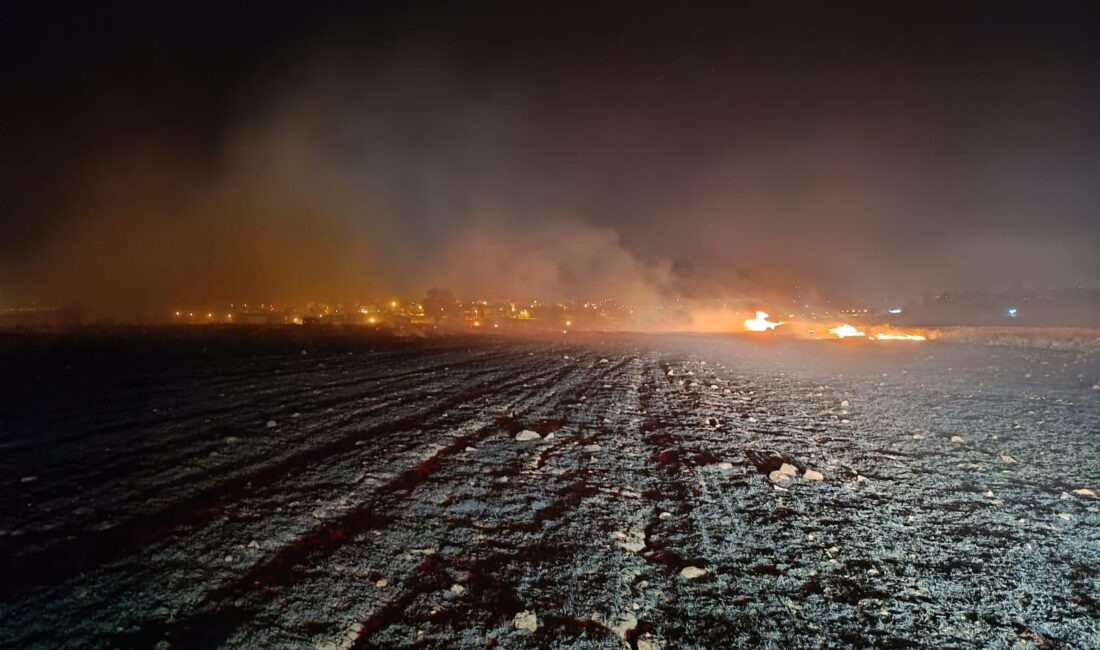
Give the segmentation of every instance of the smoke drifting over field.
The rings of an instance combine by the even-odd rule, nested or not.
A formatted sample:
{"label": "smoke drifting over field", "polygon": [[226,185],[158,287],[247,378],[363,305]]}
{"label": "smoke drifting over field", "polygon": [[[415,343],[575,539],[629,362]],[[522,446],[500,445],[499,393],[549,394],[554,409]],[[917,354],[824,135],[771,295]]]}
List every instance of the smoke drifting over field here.
{"label": "smoke drifting over field", "polygon": [[[1092,285],[1100,283],[1095,178],[1100,176],[1095,113],[1100,95],[1088,27],[1096,15],[1065,15],[1036,27],[1029,11],[961,16],[918,7],[890,15],[844,10],[805,21],[767,9],[694,16],[630,15],[602,7],[580,16],[524,18],[497,12],[442,15],[424,25],[398,9],[365,16],[343,9],[320,16],[276,12],[246,29],[206,27],[205,9],[182,9],[181,26],[171,27],[138,10],[116,8],[111,15],[130,28],[121,36],[100,22],[55,26],[39,14],[13,20],[26,34],[5,41],[10,73],[3,159],[8,199],[2,223],[4,301],[82,302],[112,310],[141,311],[181,301],[353,299],[381,292],[417,293],[441,284],[465,296],[521,296],[548,298],[615,296],[629,300],[814,290],[882,295],[952,288],[1000,288],[1017,284]],[[67,36],[79,26],[81,36],[55,59],[35,39],[49,28]],[[85,70],[74,61],[97,51]]]}

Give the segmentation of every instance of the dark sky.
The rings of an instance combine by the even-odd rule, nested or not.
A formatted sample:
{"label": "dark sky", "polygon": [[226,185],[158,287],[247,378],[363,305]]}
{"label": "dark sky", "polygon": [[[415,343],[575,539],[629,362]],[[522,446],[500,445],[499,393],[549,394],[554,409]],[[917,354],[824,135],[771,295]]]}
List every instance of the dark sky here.
{"label": "dark sky", "polygon": [[945,289],[999,289],[1014,285],[1100,285],[1100,8],[1096,2],[956,2],[943,2],[596,3],[224,3],[25,3],[3,9],[0,126],[3,185],[0,230],[0,299],[6,304],[34,299],[146,310],[196,301],[342,299],[445,285],[466,294],[556,297],[687,295],[787,292],[792,285],[827,293],[888,297]]}

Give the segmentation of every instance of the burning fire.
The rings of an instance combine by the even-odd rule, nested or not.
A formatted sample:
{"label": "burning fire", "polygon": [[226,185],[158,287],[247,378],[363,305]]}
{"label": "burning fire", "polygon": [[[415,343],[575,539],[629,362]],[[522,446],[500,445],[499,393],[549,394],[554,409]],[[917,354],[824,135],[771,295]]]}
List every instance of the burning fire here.
{"label": "burning fire", "polygon": [[862,331],[846,323],[827,331],[842,339],[849,337],[863,337],[867,335]]}
{"label": "burning fire", "polygon": [[774,329],[784,323],[780,322],[772,322],[767,320],[768,314],[761,311],[756,311],[754,318],[746,319],[743,324],[748,331],[765,331]]}
{"label": "burning fire", "polygon": [[919,341],[926,340],[926,337],[922,335],[908,334],[896,334],[878,333],[874,337],[879,340],[896,340]]}

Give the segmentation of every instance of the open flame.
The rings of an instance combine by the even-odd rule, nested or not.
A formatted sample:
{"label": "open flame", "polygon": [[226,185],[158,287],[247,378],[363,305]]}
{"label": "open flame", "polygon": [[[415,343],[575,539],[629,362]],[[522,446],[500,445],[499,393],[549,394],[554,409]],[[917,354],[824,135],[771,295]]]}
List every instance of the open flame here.
{"label": "open flame", "polygon": [[897,334],[877,333],[874,337],[878,340],[895,340],[918,341],[926,340],[926,337],[922,335],[908,334]]}
{"label": "open flame", "polygon": [[772,322],[767,320],[768,314],[761,311],[756,311],[754,318],[746,319],[743,324],[745,328],[750,331],[764,331],[771,330],[782,324],[782,322]]}
{"label": "open flame", "polygon": [[852,337],[863,337],[867,335],[862,331],[846,323],[827,331],[842,339]]}

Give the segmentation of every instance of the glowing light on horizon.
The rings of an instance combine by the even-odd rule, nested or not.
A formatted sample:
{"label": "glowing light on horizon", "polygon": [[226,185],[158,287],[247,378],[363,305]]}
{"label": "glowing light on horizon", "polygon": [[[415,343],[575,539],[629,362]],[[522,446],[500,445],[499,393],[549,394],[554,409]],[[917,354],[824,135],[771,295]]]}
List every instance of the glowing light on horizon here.
{"label": "glowing light on horizon", "polygon": [[769,315],[765,312],[761,311],[755,311],[755,317],[745,320],[743,324],[747,330],[759,332],[771,330],[784,323],[780,322],[772,322],[767,320]]}
{"label": "glowing light on horizon", "polygon": [[874,337],[878,340],[895,340],[918,341],[922,341],[926,340],[926,337],[922,335],[908,334],[898,334],[878,333]]}
{"label": "glowing light on horizon", "polygon": [[865,337],[866,333],[850,325],[845,323],[828,331],[841,339],[852,337]]}

